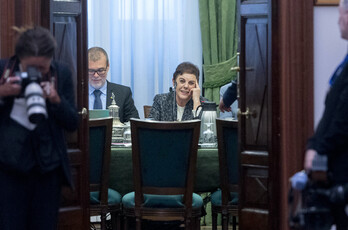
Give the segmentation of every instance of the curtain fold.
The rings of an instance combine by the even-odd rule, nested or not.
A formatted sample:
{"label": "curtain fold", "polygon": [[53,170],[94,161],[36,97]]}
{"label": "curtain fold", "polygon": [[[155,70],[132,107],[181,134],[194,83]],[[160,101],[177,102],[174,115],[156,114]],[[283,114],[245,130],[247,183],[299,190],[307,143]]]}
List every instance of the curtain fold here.
{"label": "curtain fold", "polygon": [[217,103],[220,101],[219,91],[221,86],[228,83],[232,80],[236,78],[236,73],[231,71],[231,67],[236,66],[236,55],[238,46],[237,15],[237,5],[236,0],[199,0],[199,6],[203,55],[203,65],[204,81],[203,85],[204,91],[204,96],[208,99]]}

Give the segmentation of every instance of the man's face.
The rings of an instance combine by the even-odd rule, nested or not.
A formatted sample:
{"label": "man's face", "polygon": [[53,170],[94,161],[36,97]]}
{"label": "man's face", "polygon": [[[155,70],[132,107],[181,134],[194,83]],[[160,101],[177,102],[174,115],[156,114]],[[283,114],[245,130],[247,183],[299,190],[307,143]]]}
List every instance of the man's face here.
{"label": "man's face", "polygon": [[348,10],[342,5],[340,5],[339,8],[339,20],[338,22],[341,35],[342,38],[348,40]]}
{"label": "man's face", "polygon": [[107,75],[109,68],[109,66],[107,66],[106,57],[103,55],[101,55],[101,58],[95,62],[91,60],[89,60],[88,70],[89,78],[89,83],[92,87],[96,89],[100,89],[105,83],[106,81]]}
{"label": "man's face", "polygon": [[51,64],[52,58],[50,58],[42,56],[32,56],[28,57],[25,57],[20,59],[20,63],[21,65],[22,71],[26,72],[28,66],[36,67],[41,73],[43,75],[47,74],[50,70],[50,66]]}

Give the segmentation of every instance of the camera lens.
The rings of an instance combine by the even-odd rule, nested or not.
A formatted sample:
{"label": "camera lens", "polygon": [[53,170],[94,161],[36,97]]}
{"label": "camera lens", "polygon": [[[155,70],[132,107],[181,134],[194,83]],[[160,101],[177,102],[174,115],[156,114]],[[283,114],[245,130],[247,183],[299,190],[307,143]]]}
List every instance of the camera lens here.
{"label": "camera lens", "polygon": [[29,119],[30,122],[36,124],[47,117],[46,104],[45,100],[43,97],[43,93],[42,89],[38,83],[34,82],[31,82],[25,89],[25,95],[27,107],[27,112]]}

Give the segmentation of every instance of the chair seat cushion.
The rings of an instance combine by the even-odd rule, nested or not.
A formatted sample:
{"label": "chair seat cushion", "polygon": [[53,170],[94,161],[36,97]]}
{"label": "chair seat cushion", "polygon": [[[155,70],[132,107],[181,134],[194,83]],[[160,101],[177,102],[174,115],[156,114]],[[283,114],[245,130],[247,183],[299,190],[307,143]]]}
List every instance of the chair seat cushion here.
{"label": "chair seat cushion", "polygon": [[[108,191],[108,203],[109,205],[114,204],[119,204],[121,201],[121,194],[114,190],[109,188]],[[95,191],[97,192],[90,192],[90,204],[98,204],[100,203],[99,196],[99,191]]]}
{"label": "chair seat cushion", "polygon": [[[215,192],[211,195],[211,201],[212,205],[217,206],[221,206],[222,201],[221,198],[222,195],[221,190],[219,190]],[[230,194],[232,199],[231,200],[230,202],[229,200],[229,204],[234,205],[238,204],[238,193],[236,192],[231,192]]]}
{"label": "chair seat cushion", "polygon": [[[145,207],[154,208],[177,208],[184,207],[184,205],[182,202],[183,195],[153,195],[145,194],[144,197],[144,205]],[[123,196],[122,201],[123,206],[129,208],[133,208],[135,205],[134,198],[135,192],[131,192]],[[202,207],[203,203],[202,197],[195,193],[193,193],[192,207],[194,208],[198,208]]]}

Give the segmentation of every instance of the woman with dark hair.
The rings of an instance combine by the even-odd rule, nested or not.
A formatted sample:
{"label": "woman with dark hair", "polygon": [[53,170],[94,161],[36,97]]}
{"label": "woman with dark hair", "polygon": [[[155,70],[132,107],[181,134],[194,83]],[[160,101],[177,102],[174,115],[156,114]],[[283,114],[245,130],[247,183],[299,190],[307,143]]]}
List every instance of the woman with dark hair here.
{"label": "woman with dark hair", "polygon": [[31,27],[33,28],[17,29],[19,36],[16,42],[15,51],[15,56],[6,60],[0,60],[0,182],[1,186],[0,193],[0,229],[5,230],[41,230],[49,230],[57,228],[58,213],[60,202],[61,183],[72,185],[66,146],[64,135],[64,131],[74,131],[78,125],[78,116],[76,111],[73,84],[70,70],[64,65],[52,60],[56,47],[56,41],[49,31],[41,27]]}
{"label": "woman with dark hair", "polygon": [[194,119],[196,109],[203,101],[207,101],[200,94],[201,91],[199,85],[199,69],[193,64],[189,62],[184,62],[179,64],[174,73],[172,81],[174,86],[174,90],[169,92],[170,93],[159,94],[154,97],[154,101],[149,115],[149,118],[160,121],[177,121],[190,120]]}

